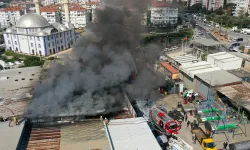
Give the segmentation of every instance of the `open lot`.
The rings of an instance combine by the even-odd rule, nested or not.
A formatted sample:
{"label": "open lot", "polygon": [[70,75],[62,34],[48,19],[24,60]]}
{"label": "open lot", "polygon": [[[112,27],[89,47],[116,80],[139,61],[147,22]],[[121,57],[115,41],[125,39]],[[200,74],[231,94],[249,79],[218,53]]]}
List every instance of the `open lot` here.
{"label": "open lot", "polygon": [[[214,134],[213,138],[215,142],[217,149],[222,149],[223,147],[223,143],[229,139],[229,144],[237,142],[250,140],[250,128],[250,124],[246,124],[246,131],[249,135],[245,136],[246,135],[242,134],[241,128],[243,131],[245,130],[244,125],[240,125],[241,129],[239,128],[235,130],[235,135],[233,139],[233,133],[226,133]],[[178,102],[183,102],[183,98],[177,94],[171,94],[173,95],[169,95],[163,98],[158,100],[156,104],[158,106],[160,105],[165,107],[168,109],[177,107]],[[182,128],[179,133],[178,135],[189,144],[192,146],[193,146],[194,150],[202,150],[202,148],[198,142],[195,144],[192,143],[192,135],[190,131],[190,127],[187,127],[186,121],[182,123]],[[188,113],[188,120],[192,122],[194,120],[196,120],[196,118]],[[192,103],[191,105],[190,103],[186,105],[183,105],[185,109],[185,107],[194,107]],[[205,130],[204,124],[202,123],[200,123],[200,127],[204,130]]]}

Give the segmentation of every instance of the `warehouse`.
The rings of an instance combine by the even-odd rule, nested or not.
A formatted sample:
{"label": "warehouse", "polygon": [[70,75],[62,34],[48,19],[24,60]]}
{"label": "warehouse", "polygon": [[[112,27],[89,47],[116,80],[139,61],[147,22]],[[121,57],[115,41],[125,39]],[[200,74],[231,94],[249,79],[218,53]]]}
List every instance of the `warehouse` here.
{"label": "warehouse", "polygon": [[212,71],[221,70],[220,68],[213,66],[207,62],[203,61],[199,62],[193,63],[189,63],[181,65],[179,69],[180,75],[181,80],[183,80],[184,87],[188,89],[194,89],[194,75],[201,73],[211,72]]}
{"label": "warehouse", "polygon": [[210,54],[207,56],[207,62],[209,62],[209,63],[218,67],[224,70],[228,70],[237,69],[241,68],[243,59],[241,58],[226,52],[218,52],[220,53]]}
{"label": "warehouse", "polygon": [[242,83],[242,79],[224,70],[217,70],[215,71],[214,71],[203,73],[196,74],[194,77],[194,89],[199,95],[205,99],[207,99],[208,96],[211,95],[212,91],[215,87],[221,87],[231,85],[241,84]]}
{"label": "warehouse", "polygon": [[114,120],[110,120],[110,121],[105,127],[106,133],[108,137],[111,149],[112,150],[161,150],[161,148],[148,125],[146,120],[142,117],[137,117],[139,118],[118,119]]}
{"label": "warehouse", "polygon": [[178,52],[174,53],[171,53],[166,55],[167,59],[170,63],[173,66],[177,68],[181,67],[179,66],[185,63],[189,63],[198,62],[199,60],[194,56],[190,54],[187,54],[183,52]]}

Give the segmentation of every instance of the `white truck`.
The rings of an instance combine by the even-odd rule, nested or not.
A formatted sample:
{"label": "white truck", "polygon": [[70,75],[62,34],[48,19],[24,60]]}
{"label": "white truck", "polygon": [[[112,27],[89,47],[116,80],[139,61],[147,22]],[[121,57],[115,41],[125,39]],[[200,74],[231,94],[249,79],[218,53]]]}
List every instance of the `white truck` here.
{"label": "white truck", "polygon": [[243,34],[250,34],[250,29],[244,28],[241,30],[242,35]]}

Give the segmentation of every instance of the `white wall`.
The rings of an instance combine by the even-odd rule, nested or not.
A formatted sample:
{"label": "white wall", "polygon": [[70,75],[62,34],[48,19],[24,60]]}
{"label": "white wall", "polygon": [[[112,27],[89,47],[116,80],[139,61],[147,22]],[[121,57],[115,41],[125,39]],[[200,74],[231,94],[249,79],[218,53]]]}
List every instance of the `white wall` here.
{"label": "white wall", "polygon": [[164,8],[156,7],[152,7],[151,10],[151,19],[150,17],[151,23],[155,24],[166,23],[170,22],[171,23],[177,23],[178,15],[178,8],[162,7]]}

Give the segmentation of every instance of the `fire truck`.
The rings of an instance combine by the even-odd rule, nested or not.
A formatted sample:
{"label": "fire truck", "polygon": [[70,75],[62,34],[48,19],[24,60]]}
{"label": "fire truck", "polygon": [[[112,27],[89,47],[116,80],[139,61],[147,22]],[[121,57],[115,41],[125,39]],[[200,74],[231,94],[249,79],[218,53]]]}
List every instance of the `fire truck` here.
{"label": "fire truck", "polygon": [[181,124],[180,123],[169,116],[162,110],[158,108],[152,108],[149,113],[149,118],[151,122],[152,123],[159,129],[167,135],[178,134],[178,132],[181,128]]}

